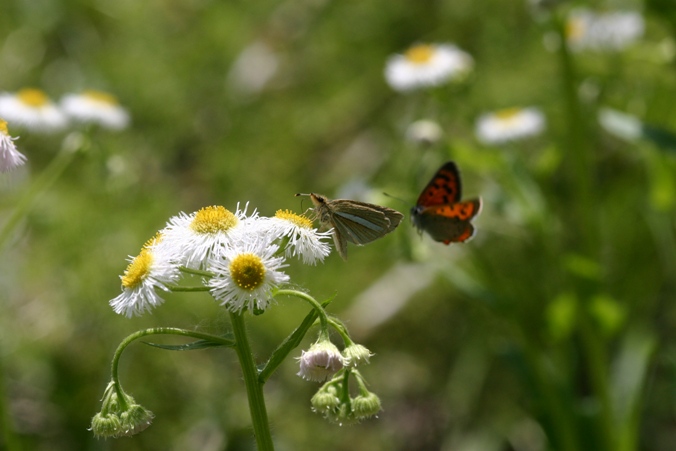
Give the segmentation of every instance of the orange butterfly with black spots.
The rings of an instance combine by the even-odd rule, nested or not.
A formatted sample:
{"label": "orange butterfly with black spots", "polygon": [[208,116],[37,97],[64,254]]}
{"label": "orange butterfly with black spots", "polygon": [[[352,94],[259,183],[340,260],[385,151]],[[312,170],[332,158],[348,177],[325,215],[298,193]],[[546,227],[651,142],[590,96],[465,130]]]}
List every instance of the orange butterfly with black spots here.
{"label": "orange butterfly with black spots", "polygon": [[471,238],[476,231],[470,221],[480,212],[482,203],[480,198],[460,202],[461,196],[461,184],[459,172],[454,162],[446,162],[435,174],[419,196],[417,203],[411,210],[413,224],[421,234],[425,230],[435,241],[442,242],[447,245],[453,242],[464,242]]}

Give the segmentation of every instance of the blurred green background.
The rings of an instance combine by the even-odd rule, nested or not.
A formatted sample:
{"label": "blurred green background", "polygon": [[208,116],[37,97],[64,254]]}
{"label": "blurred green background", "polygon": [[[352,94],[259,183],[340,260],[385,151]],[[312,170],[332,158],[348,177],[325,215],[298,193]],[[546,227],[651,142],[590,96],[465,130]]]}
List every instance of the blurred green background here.
{"label": "blurred green background", "polygon": [[[220,332],[228,329],[227,315],[208,295],[171,294],[153,314],[131,319],[114,314],[107,302],[118,294],[126,260],[173,215],[216,203],[230,209],[245,201],[265,216],[285,207],[300,212],[310,205],[292,194],[313,191],[335,197],[363,183],[381,196],[378,201],[406,213],[431,175],[444,160],[456,160],[462,172],[465,196],[483,196],[484,206],[473,242],[448,247],[417,235],[407,221],[392,234],[363,248],[350,247],[348,263],[334,254],[318,268],[291,264],[291,281],[320,299],[338,294],[328,310],[345,320],[355,339],[377,354],[363,372],[384,405],[379,417],[354,426],[332,425],[311,411],[309,400],[319,386],[296,377],[297,361],[288,360],[266,385],[268,412],[278,450],[672,450],[676,444],[676,232],[676,157],[674,146],[676,83],[676,7],[672,0],[561,3],[550,14],[523,1],[486,0],[333,2],[326,0],[267,1],[165,0],[4,0],[0,15],[0,90],[12,92],[31,85],[57,99],[68,92],[97,88],[114,94],[133,117],[131,127],[118,133],[98,130],[88,135],[88,147],[49,190],[40,196],[2,252],[0,338],[5,437],[25,450],[253,450],[245,392],[235,354],[230,350],[168,352],[137,344],[124,353],[121,376],[125,389],[157,416],[151,428],[132,438],[96,441],[87,429],[109,379],[111,354],[126,335],[144,327],[172,326]],[[571,54],[545,46],[558,18],[574,5],[642,10],[647,26],[642,40],[617,54]],[[453,42],[475,58],[475,72],[464,84],[404,95],[392,91],[382,78],[386,58],[417,42]],[[536,105],[547,115],[548,130],[536,139],[499,148],[480,146],[473,135],[475,117],[489,109]],[[46,135],[12,130],[29,164],[0,180],[0,219],[7,217],[29,186],[53,158],[68,132]],[[255,351],[262,362],[308,311],[305,305],[283,298],[277,306],[248,322]],[[635,115],[645,124],[643,136],[623,141],[599,127],[596,114],[604,106]],[[406,126],[421,117],[437,121],[446,133],[443,141],[425,149],[404,140]],[[242,62],[243,52],[262,51],[253,69]]]}

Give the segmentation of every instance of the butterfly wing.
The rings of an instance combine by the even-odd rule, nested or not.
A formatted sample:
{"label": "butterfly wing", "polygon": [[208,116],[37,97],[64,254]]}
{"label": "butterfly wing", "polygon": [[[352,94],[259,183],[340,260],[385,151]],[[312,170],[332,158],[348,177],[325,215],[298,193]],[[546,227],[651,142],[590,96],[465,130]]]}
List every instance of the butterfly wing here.
{"label": "butterfly wing", "polygon": [[335,229],[347,241],[360,245],[369,243],[394,230],[403,219],[403,215],[397,211],[389,208],[367,203],[349,200],[338,199],[329,202],[329,208],[332,213],[331,221]]}
{"label": "butterfly wing", "polygon": [[447,245],[453,242],[464,242],[471,238],[474,234],[474,228],[470,221],[480,212],[481,206],[481,199],[474,199],[472,200],[450,204],[427,207],[419,206],[414,208],[412,214],[414,225],[420,230],[426,231],[435,241],[442,242]]}
{"label": "butterfly wing", "polygon": [[459,172],[454,162],[446,162],[435,174],[427,185],[423,190],[419,197],[416,205],[427,207],[437,205],[452,204],[458,202],[461,198],[461,186]]}
{"label": "butterfly wing", "polygon": [[404,217],[401,213],[389,208],[363,202],[344,199],[330,200],[324,196],[314,193],[309,194],[315,208],[316,215],[323,227],[333,228],[333,237],[336,250],[343,259],[347,261],[347,241],[360,245],[366,244],[377,239],[394,230]]}
{"label": "butterfly wing", "polygon": [[357,203],[376,210],[382,212],[389,221],[389,226],[386,233],[393,231],[400,223],[403,219],[404,215],[398,211],[387,207],[371,204],[361,202],[357,202]]}
{"label": "butterfly wing", "polygon": [[342,259],[346,261],[347,259],[347,241],[344,236],[340,233],[336,227],[334,227],[332,234],[334,242],[335,247]]}

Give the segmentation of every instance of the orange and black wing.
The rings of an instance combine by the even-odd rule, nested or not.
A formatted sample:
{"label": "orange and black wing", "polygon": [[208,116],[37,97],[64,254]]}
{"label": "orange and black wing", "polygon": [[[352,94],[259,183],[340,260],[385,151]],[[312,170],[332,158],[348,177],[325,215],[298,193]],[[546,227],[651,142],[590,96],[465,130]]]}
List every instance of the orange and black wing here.
{"label": "orange and black wing", "polygon": [[474,234],[474,228],[470,221],[478,214],[481,208],[481,199],[474,199],[468,201],[445,205],[432,206],[427,208],[421,207],[414,211],[413,219],[416,226],[419,230],[423,230],[429,234],[434,240],[448,245],[452,242],[464,242],[471,238]]}
{"label": "orange and black wing", "polygon": [[461,198],[461,185],[459,173],[457,167],[454,162],[446,162],[435,174],[419,196],[416,206],[420,206],[429,207],[429,206],[451,204],[458,202]]}

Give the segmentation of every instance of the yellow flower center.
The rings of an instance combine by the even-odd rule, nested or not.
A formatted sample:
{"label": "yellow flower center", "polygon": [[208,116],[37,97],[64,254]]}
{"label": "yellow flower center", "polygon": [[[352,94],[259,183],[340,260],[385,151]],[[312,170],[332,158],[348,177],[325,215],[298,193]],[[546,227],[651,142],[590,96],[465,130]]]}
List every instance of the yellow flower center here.
{"label": "yellow flower center", "polygon": [[131,289],[135,288],[142,283],[149,273],[153,262],[153,255],[151,251],[144,247],[141,251],[138,256],[133,259],[126,269],[122,279],[122,286],[127,289]]}
{"label": "yellow flower center", "polygon": [[311,220],[305,216],[296,214],[288,210],[279,210],[275,213],[275,217],[288,221],[299,227],[310,229],[312,228],[313,224]]}
{"label": "yellow flower center", "polygon": [[238,287],[244,290],[252,291],[261,286],[265,279],[265,274],[266,270],[264,265],[259,256],[252,254],[240,254],[231,261],[229,268],[232,279]]}
{"label": "yellow flower center", "polygon": [[233,213],[221,206],[209,206],[201,209],[196,213],[195,217],[190,226],[193,231],[202,234],[214,234],[220,232],[225,232],[238,224],[239,220]]}
{"label": "yellow flower center", "polygon": [[436,49],[431,45],[426,44],[422,44],[411,47],[407,50],[404,55],[407,60],[415,64],[420,64],[420,65],[428,63],[432,58]]}
{"label": "yellow flower center", "polygon": [[82,95],[94,101],[114,106],[119,104],[116,97],[108,93],[100,91],[94,90],[86,90],[82,92]]}
{"label": "yellow flower center", "polygon": [[0,120],[0,133],[2,133],[6,135],[10,135],[9,134],[7,126],[7,122],[1,119]]}
{"label": "yellow flower center", "polygon": [[503,121],[509,121],[515,118],[521,113],[521,109],[516,107],[512,108],[508,108],[500,110],[494,113],[496,118]]}
{"label": "yellow flower center", "polygon": [[158,231],[153,237],[146,241],[142,247],[143,250],[147,249],[158,244],[162,241],[163,237],[162,233]]}
{"label": "yellow flower center", "polygon": [[30,88],[25,88],[18,91],[17,96],[21,102],[27,105],[34,107],[40,107],[49,104],[49,99],[44,92],[38,89]]}

